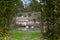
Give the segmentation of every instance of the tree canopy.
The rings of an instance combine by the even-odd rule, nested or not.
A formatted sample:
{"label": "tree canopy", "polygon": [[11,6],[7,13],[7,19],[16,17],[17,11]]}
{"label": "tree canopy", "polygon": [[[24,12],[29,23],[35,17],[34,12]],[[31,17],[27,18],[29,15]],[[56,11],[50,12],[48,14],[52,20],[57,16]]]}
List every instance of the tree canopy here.
{"label": "tree canopy", "polygon": [[[0,36],[3,38],[0,40],[6,40],[9,28],[11,21],[13,17],[14,15],[15,17],[16,11],[16,6],[18,6],[22,7],[22,2],[21,4],[20,0],[1,0],[0,3]],[[16,5],[15,6],[15,4],[16,4]]]}
{"label": "tree canopy", "polygon": [[[60,6],[59,8],[60,4],[59,6],[60,2],[59,4],[60,1],[56,0],[42,0],[43,3],[45,3],[42,8],[43,8],[41,15],[42,14],[43,25],[44,23],[44,22],[48,22],[46,23],[45,24],[47,25],[46,34],[45,36],[47,36],[47,40],[58,40],[60,34],[59,29],[60,31],[59,23],[60,25],[60,21],[58,23],[58,20],[60,20],[60,16],[59,17],[60,12],[59,14]],[[45,15],[44,16],[44,14],[45,14]],[[45,19],[45,20],[44,21],[44,19]]]}

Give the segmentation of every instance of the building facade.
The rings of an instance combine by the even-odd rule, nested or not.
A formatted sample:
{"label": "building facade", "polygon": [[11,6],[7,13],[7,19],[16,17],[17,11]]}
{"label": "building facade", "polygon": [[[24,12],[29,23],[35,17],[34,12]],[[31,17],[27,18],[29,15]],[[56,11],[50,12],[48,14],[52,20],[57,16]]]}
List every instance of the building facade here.
{"label": "building facade", "polygon": [[32,27],[30,28],[34,28],[34,27],[39,25],[39,22],[36,20],[35,22],[33,17],[27,17],[29,16],[26,17],[22,16],[20,17],[16,17],[16,24],[18,25],[22,25],[26,27],[27,28]]}

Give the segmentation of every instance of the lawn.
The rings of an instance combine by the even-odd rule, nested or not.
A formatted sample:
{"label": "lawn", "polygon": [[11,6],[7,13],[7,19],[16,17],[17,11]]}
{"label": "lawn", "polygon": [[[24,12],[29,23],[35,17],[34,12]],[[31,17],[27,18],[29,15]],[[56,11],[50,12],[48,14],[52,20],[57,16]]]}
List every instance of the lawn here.
{"label": "lawn", "polygon": [[32,40],[39,39],[39,38],[41,34],[41,32],[39,31],[22,31],[12,30],[9,32],[10,36],[14,39],[12,40]]}

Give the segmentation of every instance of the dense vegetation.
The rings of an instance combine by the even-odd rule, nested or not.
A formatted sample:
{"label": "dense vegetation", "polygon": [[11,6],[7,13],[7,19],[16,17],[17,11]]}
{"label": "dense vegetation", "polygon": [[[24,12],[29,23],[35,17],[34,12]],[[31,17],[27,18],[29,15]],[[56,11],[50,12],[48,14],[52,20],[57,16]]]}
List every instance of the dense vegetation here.
{"label": "dense vegetation", "polygon": [[[38,2],[36,0],[28,0],[32,2],[29,4],[29,6],[27,6],[26,8],[23,8],[23,4],[22,4],[21,0],[2,0],[0,1],[0,36],[2,38],[1,40],[6,40],[7,37],[8,36],[8,32],[13,16],[16,16],[16,13],[18,13],[18,8],[20,8],[20,9],[23,8],[24,9],[24,11],[28,9],[28,10],[33,12],[33,11],[36,11],[36,12],[41,12],[41,17],[39,15],[38,18],[39,18],[38,20],[39,22],[39,19],[42,25],[41,25],[41,31],[43,36],[44,36],[44,38],[46,38],[47,40],[58,40],[60,36],[60,31],[59,30],[60,30],[60,0],[40,0],[40,2]],[[45,30],[46,32],[43,31],[44,30],[44,26],[47,26],[45,27],[47,29]],[[40,18],[42,19],[40,20]],[[21,10],[20,10],[21,13]],[[31,15],[29,14],[29,15]],[[23,10],[22,11],[23,11]],[[39,14],[40,15],[40,14]]]}
{"label": "dense vegetation", "polygon": [[0,36],[1,38],[0,39],[3,40],[7,40],[8,31],[10,26],[10,24],[12,20],[13,16],[15,16],[16,12],[16,6],[19,6],[17,5],[22,6],[20,4],[22,3],[18,1],[21,1],[19,0],[1,0],[0,3]]}
{"label": "dense vegetation", "polygon": [[[60,27],[59,26],[60,26],[60,21],[59,21],[60,20],[60,11],[59,10],[60,10],[60,7],[59,7],[60,5],[59,4],[60,4],[60,1],[59,0],[44,0],[44,1],[41,1],[45,3],[42,8],[44,9],[43,9],[41,14],[42,14],[42,19],[44,20],[42,21],[43,23],[42,24],[44,25],[44,22],[45,22],[45,24],[47,27],[46,27],[46,33],[45,33],[45,36],[47,37],[47,40],[58,40],[59,37],[60,35],[60,31],[59,31],[60,30]],[[43,13],[43,14],[42,14]]]}

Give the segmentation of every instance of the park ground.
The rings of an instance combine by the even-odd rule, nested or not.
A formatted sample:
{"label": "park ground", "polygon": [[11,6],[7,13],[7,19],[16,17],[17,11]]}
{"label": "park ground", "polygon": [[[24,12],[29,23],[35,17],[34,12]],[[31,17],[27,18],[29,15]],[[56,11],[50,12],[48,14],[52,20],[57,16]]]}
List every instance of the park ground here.
{"label": "park ground", "polygon": [[9,40],[40,40],[40,38],[41,32],[39,31],[23,31],[15,30],[11,30],[9,33],[9,37],[10,35]]}
{"label": "park ground", "polygon": [[[40,29],[39,31],[32,31],[24,30],[26,31],[14,30],[10,30],[9,35],[9,36],[8,40],[44,40],[42,39],[44,38],[41,38],[42,33],[41,33]],[[59,38],[58,40],[60,40],[60,35]],[[44,39],[45,40],[46,40],[48,39]]]}

